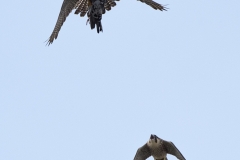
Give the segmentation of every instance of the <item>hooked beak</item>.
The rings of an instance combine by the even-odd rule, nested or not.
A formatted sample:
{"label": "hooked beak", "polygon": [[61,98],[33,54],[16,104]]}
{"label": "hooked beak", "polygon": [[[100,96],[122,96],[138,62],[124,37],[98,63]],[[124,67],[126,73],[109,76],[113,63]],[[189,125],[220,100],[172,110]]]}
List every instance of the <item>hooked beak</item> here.
{"label": "hooked beak", "polygon": [[154,137],[151,133],[150,139],[154,139]]}
{"label": "hooked beak", "polygon": [[156,135],[152,135],[151,133],[150,139],[154,139],[155,141],[156,144],[157,142],[157,136]]}

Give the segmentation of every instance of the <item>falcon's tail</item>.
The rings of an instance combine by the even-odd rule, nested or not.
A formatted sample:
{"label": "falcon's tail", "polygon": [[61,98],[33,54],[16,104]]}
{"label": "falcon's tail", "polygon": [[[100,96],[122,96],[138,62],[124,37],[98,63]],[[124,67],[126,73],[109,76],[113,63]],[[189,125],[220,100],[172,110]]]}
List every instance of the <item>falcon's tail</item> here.
{"label": "falcon's tail", "polygon": [[90,25],[91,29],[94,29],[96,24],[98,34],[100,32],[98,31],[103,31],[101,21],[102,17],[102,13],[103,14],[105,10],[104,8],[104,4],[103,0],[95,0],[92,4],[91,8],[89,9],[88,16],[90,21]]}
{"label": "falcon's tail", "polygon": [[97,30],[97,33],[99,33],[99,31],[103,31],[101,21],[101,19],[93,17],[91,14],[89,18],[90,20],[90,25],[91,29],[94,29],[96,25],[97,29],[96,27]]}

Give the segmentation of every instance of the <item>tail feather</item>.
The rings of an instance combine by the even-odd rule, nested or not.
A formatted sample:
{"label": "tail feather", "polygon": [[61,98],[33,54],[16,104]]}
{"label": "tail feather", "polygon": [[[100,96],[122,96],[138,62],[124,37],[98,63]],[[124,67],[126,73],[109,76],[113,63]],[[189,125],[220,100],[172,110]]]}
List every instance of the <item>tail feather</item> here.
{"label": "tail feather", "polygon": [[98,22],[97,23],[97,33],[99,33],[99,31],[102,31],[103,33],[101,21],[100,21]]}
{"label": "tail feather", "polygon": [[102,21],[95,18],[92,16],[90,16],[89,20],[90,18],[90,25],[91,29],[94,29],[96,25],[97,33],[99,33],[100,31],[104,32],[103,31],[101,22]]}
{"label": "tail feather", "polygon": [[90,25],[91,29],[94,29],[96,25],[97,29],[96,27],[98,34],[100,31],[104,31],[102,29],[101,18],[102,20],[102,13],[103,15],[105,11],[104,7],[104,3],[102,2],[100,1],[102,0],[95,0],[92,4],[91,8],[89,9],[88,16],[90,20]]}
{"label": "tail feather", "polygon": [[96,23],[94,18],[91,16],[90,19],[90,25],[91,29],[94,29],[95,27],[95,23]]}

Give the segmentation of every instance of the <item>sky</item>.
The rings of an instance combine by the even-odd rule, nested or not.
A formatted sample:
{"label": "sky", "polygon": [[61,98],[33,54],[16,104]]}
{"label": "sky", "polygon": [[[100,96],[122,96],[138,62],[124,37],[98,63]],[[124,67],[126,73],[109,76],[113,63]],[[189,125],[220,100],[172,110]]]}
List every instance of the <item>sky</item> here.
{"label": "sky", "polygon": [[[2,18],[0,25],[1,33],[0,40],[1,44],[0,49],[0,160],[65,160],[94,159],[105,160],[109,159],[120,160],[133,159],[138,148],[147,142],[152,133],[165,140],[172,141],[181,152],[187,160],[218,159],[216,160],[236,159],[240,144],[240,49],[239,10],[240,2],[236,0],[222,1],[192,1],[156,0],[161,4],[168,4],[169,11],[163,12],[154,10],[145,4],[135,0],[120,0],[116,6],[102,17],[103,32],[98,34],[96,30],[91,30],[89,25],[86,26],[87,17],[81,18],[77,15],[71,13],[64,24],[56,40],[49,46],[45,46],[45,42],[51,34],[57,19],[63,0],[46,1],[26,1],[4,1],[0,7]],[[168,160],[176,160],[174,156],[168,155]]]}

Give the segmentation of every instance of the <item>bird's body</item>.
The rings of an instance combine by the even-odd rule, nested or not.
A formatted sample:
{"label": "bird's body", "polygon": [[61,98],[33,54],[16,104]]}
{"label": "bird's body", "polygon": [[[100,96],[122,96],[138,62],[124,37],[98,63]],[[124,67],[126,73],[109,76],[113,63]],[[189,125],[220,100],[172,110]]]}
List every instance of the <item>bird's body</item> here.
{"label": "bird's body", "polygon": [[149,141],[147,142],[147,146],[149,147],[151,155],[157,160],[162,159],[166,157],[167,153],[164,148],[163,145],[163,141],[161,139],[157,139],[157,143],[156,143]]}
{"label": "bird's body", "polygon": [[102,16],[105,12],[104,4],[105,0],[92,0],[92,4],[89,8],[88,14],[87,14],[89,18],[88,20],[90,21],[90,25],[91,29],[94,29],[96,25],[98,34],[100,32],[98,31],[103,31],[101,22]]}
{"label": "bird's body", "polygon": [[[49,46],[52,42],[53,44],[54,39],[57,39],[58,35],[59,32],[68,15],[69,15],[71,11],[75,9],[75,14],[79,14],[81,16],[79,17],[84,17],[87,12],[88,19],[91,29],[97,28],[97,32],[102,31],[102,25],[101,21],[102,17],[102,14],[105,14],[106,10],[110,11],[112,7],[116,6],[116,2],[114,1],[120,1],[118,0],[64,0],[54,29],[47,43]],[[139,0],[144,3],[145,3],[153,8],[157,10],[162,10],[160,11],[166,10],[166,8],[160,4],[157,3],[152,0]]]}
{"label": "bird's body", "polygon": [[155,135],[151,135],[149,141],[144,145],[138,149],[136,154],[134,158],[134,160],[146,160],[148,157],[153,156],[155,160],[167,160],[167,154],[171,154],[175,156],[180,160],[186,160],[181,153],[175,146],[172,142],[166,141],[160,138]]}

